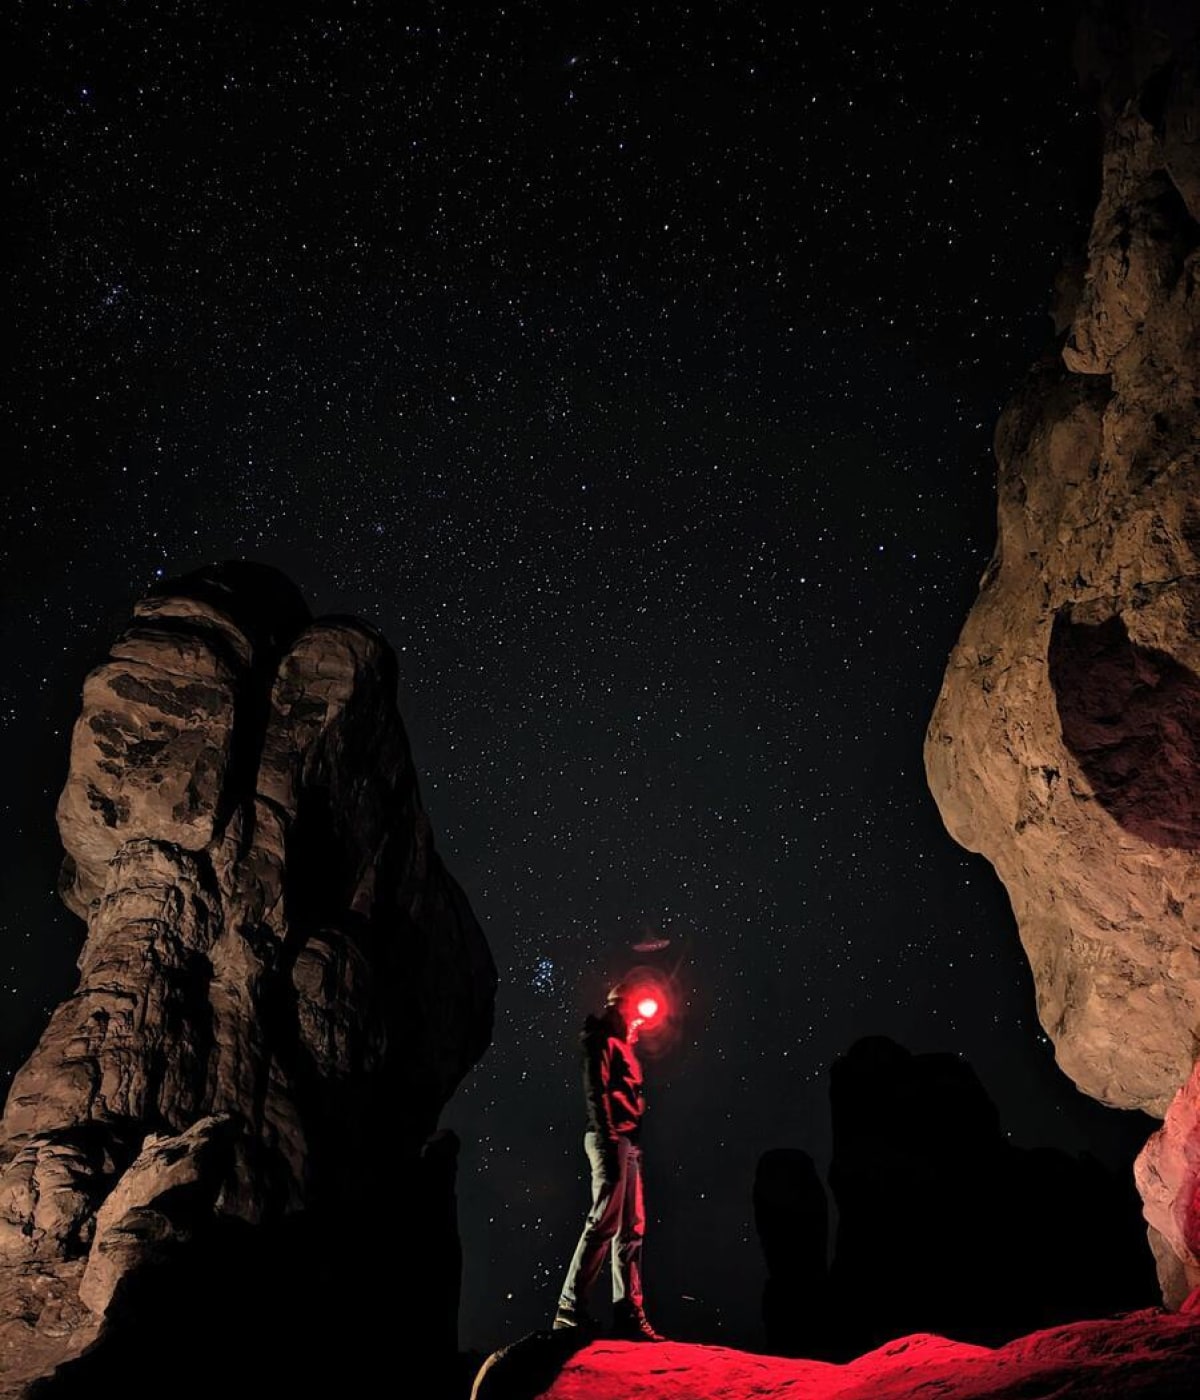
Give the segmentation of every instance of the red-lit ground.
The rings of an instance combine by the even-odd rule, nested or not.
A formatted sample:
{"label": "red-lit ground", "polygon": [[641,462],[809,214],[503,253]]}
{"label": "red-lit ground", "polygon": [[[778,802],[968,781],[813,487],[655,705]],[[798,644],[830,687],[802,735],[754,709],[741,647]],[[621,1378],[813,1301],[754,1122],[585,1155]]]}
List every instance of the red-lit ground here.
{"label": "red-lit ground", "polygon": [[[674,1342],[651,1344],[597,1341],[567,1358],[554,1382],[519,1363],[508,1367],[500,1354],[477,1381],[476,1400],[696,1400],[934,1400],[1126,1400],[1200,1400],[1200,1314],[1171,1314],[1147,1309],[1121,1318],[1071,1324],[1029,1335],[995,1350],[921,1334],[902,1338],[845,1365],[755,1355],[720,1347]],[[529,1341],[512,1348],[511,1361]]]}

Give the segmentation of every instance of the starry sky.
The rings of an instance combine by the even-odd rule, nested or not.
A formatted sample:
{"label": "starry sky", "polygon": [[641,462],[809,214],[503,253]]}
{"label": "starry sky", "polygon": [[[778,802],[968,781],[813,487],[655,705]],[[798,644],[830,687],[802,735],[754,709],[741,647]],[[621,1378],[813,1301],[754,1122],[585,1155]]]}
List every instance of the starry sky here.
{"label": "starry sky", "polygon": [[[685,1011],[679,1043],[648,1065],[646,1270],[650,1316],[677,1337],[758,1346],[761,1268],[749,1197],[758,1155],[777,1145],[828,1156],[827,1066],[864,1033],[967,1056],[996,1100],[1011,1137],[1127,1163],[1149,1123],[1087,1102],[1053,1066],[1006,898],[988,865],[952,845],[924,785],[920,746],[945,663],[994,542],[993,426],[1002,403],[1053,334],[1047,311],[1056,267],[1085,237],[1098,134],[1070,70],[1068,7],[1039,3],[686,4],[217,3],[211,0],[13,0],[1,21],[18,76],[9,91],[9,223],[3,292],[12,345],[0,391],[7,439],[0,698],[4,752],[0,1060],[8,1078],[73,980],[81,927],[56,905],[54,808],[82,678],[152,582],[217,558],[255,557],[288,571],[317,611],[355,611],[383,629],[401,657],[401,699],[439,846],[487,931],[501,976],[495,1043],[442,1118],[462,1135],[463,1345],[487,1349],[548,1321],[586,1204],[576,1032],[610,978],[641,959],[677,970]],[[647,935],[670,942],[650,959],[630,949]]]}

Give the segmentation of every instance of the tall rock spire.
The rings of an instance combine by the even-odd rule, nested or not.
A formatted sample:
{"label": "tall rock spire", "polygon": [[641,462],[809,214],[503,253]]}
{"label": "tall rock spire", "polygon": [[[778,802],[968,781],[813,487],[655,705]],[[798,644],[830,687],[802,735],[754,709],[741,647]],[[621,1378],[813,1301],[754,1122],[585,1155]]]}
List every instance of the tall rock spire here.
{"label": "tall rock spire", "polygon": [[[56,1308],[40,1333],[26,1306],[26,1350],[35,1374],[117,1321],[133,1336],[145,1279],[204,1253],[215,1239],[279,1231],[289,1219],[361,1220],[372,1250],[421,1212],[422,1153],[448,1097],[490,1041],[496,970],[469,903],[436,854],[396,700],[396,657],[379,633],[352,618],[312,619],[286,578],[265,567],[229,563],[169,583],[140,604],[106,660],[87,677],[57,817],[66,853],[61,884],[66,903],[88,923],[77,990],[57,1008],[31,1057],[14,1078],[0,1129],[0,1332],[16,1326],[3,1307],[40,1277]],[[389,1189],[418,1195],[388,1202],[389,1224],[371,1228],[363,1204]],[[237,1268],[237,1248],[215,1267]]]}

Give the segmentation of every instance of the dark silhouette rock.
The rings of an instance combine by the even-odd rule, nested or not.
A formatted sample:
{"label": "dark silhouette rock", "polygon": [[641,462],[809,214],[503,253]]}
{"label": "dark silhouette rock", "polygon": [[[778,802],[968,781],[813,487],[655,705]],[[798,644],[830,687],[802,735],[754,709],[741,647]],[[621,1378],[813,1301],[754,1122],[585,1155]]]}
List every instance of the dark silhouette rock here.
{"label": "dark silhouette rock", "polygon": [[[441,1106],[490,1041],[496,969],[467,901],[436,855],[396,701],[396,658],[381,635],[350,617],[313,620],[285,577],[261,566],[230,563],[167,584],[136,607],[133,621],[87,680],[58,813],[64,847],[63,898],[88,924],[77,990],[58,1007],[33,1054],[13,1079],[0,1129],[0,1337],[12,1387],[59,1368],[51,1394],[120,1377],[123,1395],[162,1385],[154,1360],[170,1356],[185,1385],[215,1388],[236,1346],[269,1346],[263,1377],[338,1375],[408,1338],[426,1354],[454,1355],[460,1253],[454,1213],[454,1136],[435,1135]],[[353,1357],[308,1359],[315,1335],[337,1317],[366,1340]]]}
{"label": "dark silhouette rock", "polygon": [[885,1037],[861,1039],[831,1069],[833,1150],[829,1178],[837,1212],[835,1246],[827,1282],[823,1279],[827,1205],[813,1166],[803,1153],[772,1153],[763,1158],[755,1191],[756,1219],[769,1270],[763,1310],[769,1348],[777,1354],[845,1360],[910,1333],[935,1332],[962,1342],[997,1345],[1030,1330],[1144,1306],[1154,1295],[1154,1278],[1132,1180],[1120,1180],[1090,1157],[1076,1158],[1055,1149],[1021,1149],[1008,1142],[994,1105],[970,1066],[955,1054],[912,1054]]}
{"label": "dark silhouette rock", "polygon": [[768,1269],[763,1298],[763,1318],[768,1348],[779,1355],[824,1356],[829,1343],[830,1330],[828,1257],[828,1211],[825,1190],[810,1156],[796,1149],[776,1149],[765,1153],[759,1161],[754,1184],[754,1218]]}
{"label": "dark silhouette rock", "polygon": [[994,1345],[1035,1328],[1145,1305],[1153,1294],[1153,1278],[1132,1183],[1119,1181],[1097,1162],[1051,1149],[1022,1150],[1007,1141],[995,1107],[971,1067],[955,1054],[913,1054],[880,1037],[859,1041],[831,1070],[833,1149],[829,1180],[839,1213],[831,1281],[841,1355],[855,1355],[908,1332],[933,1331],[959,1340]]}
{"label": "dark silhouette rock", "polygon": [[573,1355],[593,1344],[589,1337],[576,1335],[576,1329],[564,1329],[557,1331],[536,1331],[493,1353],[485,1359],[473,1381],[469,1400],[523,1400],[547,1393]]}

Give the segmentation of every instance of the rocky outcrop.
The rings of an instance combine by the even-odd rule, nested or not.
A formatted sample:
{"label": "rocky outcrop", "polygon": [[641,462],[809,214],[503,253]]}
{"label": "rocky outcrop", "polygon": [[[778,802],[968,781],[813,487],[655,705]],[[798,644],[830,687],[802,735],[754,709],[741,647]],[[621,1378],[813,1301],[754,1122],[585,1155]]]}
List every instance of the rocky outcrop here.
{"label": "rocky outcrop", "polygon": [[1200,1297],[1200,1110],[1200,1061],[1168,1109],[1163,1125],[1148,1141],[1134,1168],[1165,1297],[1176,1304],[1195,1292]]}
{"label": "rocky outcrop", "polygon": [[993,863],[1009,892],[1036,983],[1039,1018],[1055,1045],[1058,1062],[1081,1089],[1107,1104],[1162,1114],[1188,1079],[1200,1047],[1200,514],[1200,61],[1193,4],[1098,5],[1080,43],[1081,65],[1097,93],[1106,128],[1101,189],[1082,278],[1060,308],[1063,339],[1008,405],[996,430],[999,541],[950,662],[925,743],[928,781],[952,836]]}
{"label": "rocky outcrop", "polygon": [[[830,1091],[833,1146],[829,1175],[838,1221],[830,1287],[836,1344],[832,1359],[847,1359],[909,1332],[936,1332],[959,1341],[995,1345],[1040,1327],[1111,1314],[1145,1305],[1155,1298],[1153,1270],[1140,1232],[1136,1191],[1093,1159],[1046,1148],[1017,1147],[1003,1129],[998,1111],[969,1062],[951,1053],[913,1054],[884,1036],[860,1040],[832,1066]],[[976,1268],[965,1255],[964,1222],[971,1221],[986,1262]],[[902,1287],[881,1287],[882,1260],[891,1261]]]}
{"label": "rocky outcrop", "polygon": [[[729,1348],[672,1341],[653,1345],[600,1340],[584,1347],[561,1341],[561,1334],[535,1333],[487,1359],[476,1378],[471,1400],[593,1400],[602,1397],[636,1396],[641,1400],[688,1400],[698,1396],[733,1400],[911,1400],[918,1396],[949,1400],[1012,1400],[1015,1396],[1089,1400],[1194,1400],[1200,1357],[1200,1330],[1195,1317],[1148,1309],[1119,1319],[1077,1323],[1025,1336],[997,1350],[924,1334],[899,1338],[845,1365],[746,1353]],[[881,1280],[880,1287],[903,1288],[903,1279],[895,1276]]]}
{"label": "rocky outcrop", "polygon": [[[61,894],[87,924],[78,989],[57,1008],[32,1056],[14,1078],[0,1129],[0,1340],[8,1352],[60,1360],[97,1336],[137,1339],[138,1311],[152,1304],[156,1281],[186,1271],[194,1285],[209,1254],[230,1293],[240,1248],[265,1289],[298,1290],[334,1238],[343,1264],[353,1259],[344,1234],[367,1231],[374,1252],[429,1198],[442,1228],[455,1151],[423,1152],[447,1097],[489,1043],[496,970],[468,903],[435,854],[396,700],[396,658],[382,637],[354,618],[313,619],[289,582],[271,569],[231,563],[168,584],[135,607],[133,620],[86,682],[57,816],[65,850]],[[42,1280],[58,1301],[47,1323],[59,1340],[48,1346],[37,1308],[4,1306]],[[289,1279],[277,1279],[258,1239],[297,1241]],[[458,1250],[452,1226],[441,1255]]]}
{"label": "rocky outcrop", "polygon": [[[832,1152],[829,1173],[837,1224],[831,1268],[825,1269],[827,1205],[822,1185],[804,1153],[780,1150],[763,1156],[755,1186],[755,1215],[769,1272],[763,1314],[768,1346],[773,1353],[845,1361],[906,1334],[932,1331],[961,1342],[996,1345],[1034,1329],[1143,1307],[1155,1298],[1154,1272],[1143,1236],[1134,1186],[1094,1160],[1047,1148],[1027,1149],[1013,1145],[986,1090],[967,1061],[954,1054],[913,1054],[885,1036],[859,1040],[830,1069]],[[985,1264],[973,1264],[964,1236],[967,1221]]]}
{"label": "rocky outcrop", "polygon": [[754,1220],[768,1272],[761,1307],[768,1348],[779,1355],[825,1356],[830,1345],[833,1320],[830,1309],[828,1255],[828,1209],[825,1190],[811,1156],[797,1149],[773,1149],[763,1154],[756,1171],[753,1193]]}

